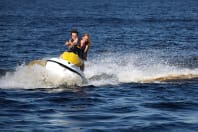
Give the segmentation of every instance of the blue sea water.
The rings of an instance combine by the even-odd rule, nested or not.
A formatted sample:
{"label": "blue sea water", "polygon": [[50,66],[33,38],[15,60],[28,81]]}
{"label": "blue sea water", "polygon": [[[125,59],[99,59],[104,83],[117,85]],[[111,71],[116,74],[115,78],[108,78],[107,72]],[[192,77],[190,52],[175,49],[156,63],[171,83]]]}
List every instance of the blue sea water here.
{"label": "blue sea water", "polygon": [[[0,3],[0,131],[93,131],[175,131],[194,132],[198,131],[198,39],[198,0],[135,0],[108,0],[104,1],[94,0],[52,0],[33,1],[21,0],[14,1],[10,0],[1,0]],[[38,59],[45,59],[58,56],[68,48],[64,45],[65,41],[70,38],[70,29],[78,29],[81,37],[86,32],[90,33],[92,41],[91,48],[89,52],[88,59],[85,63],[85,75],[88,80],[87,84],[78,84],[74,86],[68,85],[60,86],[47,84],[41,80],[40,68],[29,69],[26,65],[30,61]]]}

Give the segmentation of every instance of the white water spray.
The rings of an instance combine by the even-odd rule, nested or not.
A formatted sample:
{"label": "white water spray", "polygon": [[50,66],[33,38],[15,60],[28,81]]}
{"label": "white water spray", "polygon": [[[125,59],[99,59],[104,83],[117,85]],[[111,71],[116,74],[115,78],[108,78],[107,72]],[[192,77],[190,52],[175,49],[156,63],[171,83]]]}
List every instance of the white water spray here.
{"label": "white water spray", "polygon": [[[143,57],[139,55],[135,54],[114,55],[108,54],[104,54],[106,55],[101,55],[91,59],[84,63],[86,67],[85,70],[85,75],[88,80],[88,84],[84,85],[93,85],[97,86],[106,85],[117,85],[123,83],[127,83],[138,82],[142,83],[149,82],[157,82],[169,80],[174,79],[183,79],[198,78],[198,68],[191,69],[189,68],[182,68],[162,63],[161,59],[155,59],[144,56]],[[9,72],[4,76],[0,78],[0,88],[46,88],[57,87],[65,83],[68,85],[81,85],[77,80],[73,79],[63,80],[64,81],[56,80],[55,76],[48,77],[49,81],[46,81],[46,76],[50,76],[46,73],[46,69],[44,67],[37,65],[30,67],[23,65],[16,67],[15,72]]]}

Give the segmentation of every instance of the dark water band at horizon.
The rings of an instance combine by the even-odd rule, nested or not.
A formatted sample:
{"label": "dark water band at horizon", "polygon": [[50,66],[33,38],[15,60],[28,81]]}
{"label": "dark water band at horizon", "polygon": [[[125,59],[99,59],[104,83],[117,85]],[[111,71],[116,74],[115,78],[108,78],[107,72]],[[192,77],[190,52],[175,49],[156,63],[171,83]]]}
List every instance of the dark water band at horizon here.
{"label": "dark water band at horizon", "polygon": [[[55,1],[41,0],[30,1],[20,0],[15,1],[7,0],[2,0],[0,3],[0,131],[141,131],[177,131],[194,132],[198,131],[198,96],[198,81],[196,76],[198,73],[198,16],[198,0],[169,0],[165,1],[161,0],[156,1],[135,0],[101,1],[97,0],[73,1],[63,0]],[[24,64],[37,59],[46,59],[59,56],[66,48],[63,43],[69,38],[69,31],[73,28],[78,28],[81,37],[84,32],[89,32],[92,39],[92,44],[86,64],[85,74],[89,81],[88,85],[80,86],[63,86],[48,88],[48,86],[40,80],[40,68],[36,67],[32,70],[27,68]]]}

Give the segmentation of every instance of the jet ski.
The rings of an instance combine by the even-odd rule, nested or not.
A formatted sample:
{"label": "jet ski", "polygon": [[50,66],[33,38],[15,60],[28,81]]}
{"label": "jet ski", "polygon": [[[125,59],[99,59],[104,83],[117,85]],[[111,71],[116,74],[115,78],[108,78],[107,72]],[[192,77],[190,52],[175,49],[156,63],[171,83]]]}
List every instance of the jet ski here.
{"label": "jet ski", "polygon": [[87,82],[84,74],[80,67],[83,65],[83,62],[78,55],[72,52],[65,52],[59,57],[61,58],[52,58],[47,60],[45,66],[45,67],[48,72],[46,73],[50,74],[51,78],[53,75],[54,79],[62,80],[60,81],[64,82],[64,80],[79,80],[83,83]]}
{"label": "jet ski", "polygon": [[58,85],[66,84],[71,85],[73,85],[81,83],[86,83],[87,81],[83,72],[81,69],[81,67],[83,64],[83,62],[79,56],[79,55],[73,52],[63,52],[60,57],[56,58],[51,58],[47,60],[37,60],[31,61],[28,65],[28,66],[39,65],[46,69],[45,70],[45,73],[43,73],[43,80],[48,83]]}

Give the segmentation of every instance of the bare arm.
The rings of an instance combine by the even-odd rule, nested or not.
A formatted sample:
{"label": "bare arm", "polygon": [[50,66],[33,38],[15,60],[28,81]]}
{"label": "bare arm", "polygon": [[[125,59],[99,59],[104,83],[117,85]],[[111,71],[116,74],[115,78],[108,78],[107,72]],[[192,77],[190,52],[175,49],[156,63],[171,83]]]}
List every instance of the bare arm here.
{"label": "bare arm", "polygon": [[86,45],[85,49],[84,50],[83,57],[86,61],[87,59],[87,54],[90,47],[89,45]]}
{"label": "bare arm", "polygon": [[76,41],[74,41],[68,40],[70,41],[66,41],[65,44],[66,45],[70,47],[73,47],[75,45]]}

